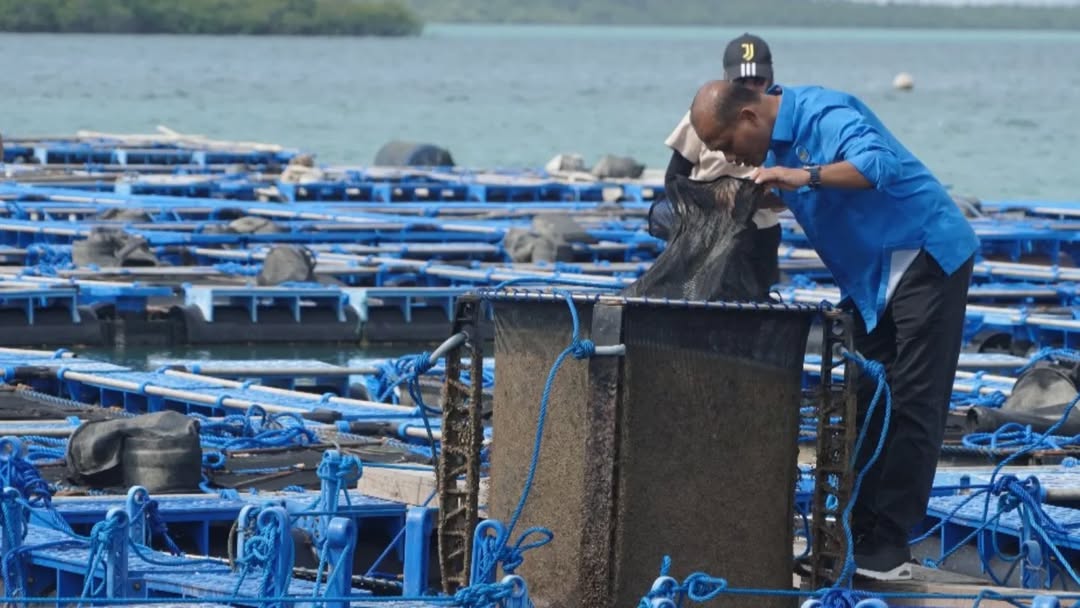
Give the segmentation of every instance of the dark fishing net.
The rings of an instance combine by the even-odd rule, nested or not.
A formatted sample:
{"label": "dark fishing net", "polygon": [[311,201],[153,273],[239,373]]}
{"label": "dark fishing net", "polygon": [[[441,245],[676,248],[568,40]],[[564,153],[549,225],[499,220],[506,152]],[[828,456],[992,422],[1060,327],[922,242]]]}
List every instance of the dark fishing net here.
{"label": "dark fishing net", "polygon": [[93,487],[107,487],[139,485],[154,493],[197,491],[201,477],[201,450],[198,421],[175,411],[166,410],[132,417],[82,423],[70,436],[65,456],[70,482]]}
{"label": "dark fishing net", "polygon": [[1056,424],[1061,423],[1055,431],[1055,435],[1074,436],[1080,433],[1080,408],[1073,408],[1062,423],[1062,418],[1067,408],[1080,395],[1080,363],[1065,360],[1057,361],[1043,361],[1038,362],[1019,376],[1009,396],[1000,407],[974,406],[967,410],[964,433],[991,433],[1010,423],[1030,427],[1033,432],[1044,433]]}
{"label": "dark fishing net", "polygon": [[282,245],[271,248],[256,279],[257,284],[261,286],[279,285],[286,282],[316,282],[314,271],[316,263],[313,254],[305,248],[286,245]]}
{"label": "dark fishing net", "polygon": [[745,301],[767,301],[770,286],[761,279],[769,274],[758,267],[765,262],[754,255],[754,239],[756,232],[752,217],[766,193],[764,188],[748,180],[725,176],[711,181],[698,181],[680,176],[667,182],[667,195],[675,215],[667,247],[641,278],[623,290],[621,295],[633,297],[649,297],[706,301],[724,300]]}
{"label": "dark fishing net", "polygon": [[126,232],[122,229],[110,227],[94,227],[86,239],[78,240],[72,244],[72,260],[75,265],[81,267],[93,265],[103,267],[158,266],[159,262],[144,237]]}

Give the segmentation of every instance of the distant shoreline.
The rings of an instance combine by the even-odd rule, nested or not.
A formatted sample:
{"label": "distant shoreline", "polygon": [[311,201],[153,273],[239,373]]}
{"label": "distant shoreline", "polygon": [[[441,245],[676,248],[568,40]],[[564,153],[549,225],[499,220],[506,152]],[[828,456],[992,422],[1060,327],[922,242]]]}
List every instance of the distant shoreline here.
{"label": "distant shoreline", "polygon": [[1080,6],[938,6],[911,4],[880,4],[839,0],[695,0],[680,0],[676,6],[669,0],[591,0],[566,7],[566,0],[303,0],[106,0],[54,0],[47,2],[0,0],[0,33],[303,36],[359,36],[404,37],[422,35],[426,23],[470,25],[724,27],[830,29],[898,29],[1080,32]]}
{"label": "distant shoreline", "polygon": [[679,0],[675,11],[670,0],[640,0],[630,7],[624,0],[592,0],[580,3],[573,9],[562,8],[563,0],[533,0],[526,4],[515,0],[405,0],[427,23],[511,25],[715,26],[722,27],[736,24],[747,27],[928,29],[955,29],[1080,31],[1080,6],[1034,6],[1030,7],[986,6],[968,7],[870,3],[839,0],[722,0]]}
{"label": "distant shoreline", "polygon": [[0,33],[84,34],[213,35],[289,36],[377,36],[394,37],[419,35],[423,32],[424,21],[412,10],[397,0],[370,0],[351,2],[335,0],[191,0],[109,0],[105,3],[80,0],[58,0],[34,3],[23,0],[0,0]]}

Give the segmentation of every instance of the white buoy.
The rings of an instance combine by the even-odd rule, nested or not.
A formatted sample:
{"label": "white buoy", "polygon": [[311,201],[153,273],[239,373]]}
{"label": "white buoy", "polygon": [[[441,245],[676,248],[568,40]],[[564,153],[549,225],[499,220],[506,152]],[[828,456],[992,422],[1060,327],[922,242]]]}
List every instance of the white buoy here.
{"label": "white buoy", "polygon": [[909,90],[913,88],[914,84],[913,78],[909,73],[901,72],[894,79],[893,84],[894,88],[901,90]]}

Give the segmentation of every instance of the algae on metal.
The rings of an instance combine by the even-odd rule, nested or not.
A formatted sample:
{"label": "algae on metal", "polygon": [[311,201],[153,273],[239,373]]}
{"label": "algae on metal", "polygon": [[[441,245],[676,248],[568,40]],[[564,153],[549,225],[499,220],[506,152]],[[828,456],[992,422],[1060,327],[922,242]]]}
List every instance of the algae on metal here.
{"label": "algae on metal", "polygon": [[[665,553],[674,559],[673,576],[682,577],[699,570],[717,574],[740,587],[783,588],[791,586],[792,524],[802,360],[812,315],[808,310],[777,308],[745,310],[643,304],[599,305],[577,303],[584,337],[626,344],[625,357],[565,361],[553,385],[535,483],[515,535],[532,526],[546,526],[555,533],[553,543],[529,553],[519,571],[528,581],[537,606],[634,606],[655,576]],[[494,434],[502,439],[492,457],[491,514],[505,522],[516,507],[530,459],[545,371],[570,341],[570,321],[565,301],[548,302],[496,301],[496,360]],[[736,606],[788,607],[790,599],[731,597],[720,602]]]}

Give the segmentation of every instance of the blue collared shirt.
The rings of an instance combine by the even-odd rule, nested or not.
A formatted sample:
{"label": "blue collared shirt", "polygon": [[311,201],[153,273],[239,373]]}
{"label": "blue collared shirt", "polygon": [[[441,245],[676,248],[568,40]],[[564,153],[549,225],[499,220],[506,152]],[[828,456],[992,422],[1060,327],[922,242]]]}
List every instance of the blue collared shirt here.
{"label": "blue collared shirt", "polygon": [[848,161],[872,184],[868,189],[808,188],[780,192],[783,199],[841,289],[842,297],[851,300],[864,320],[868,332],[874,329],[885,307],[891,252],[909,249],[925,249],[948,275],[954,272],[978,250],[979,242],[975,232],[938,179],[887,130],[870,109],[853,95],[816,87],[784,87],[776,92],[782,95],[774,127],[767,166],[802,167]]}

